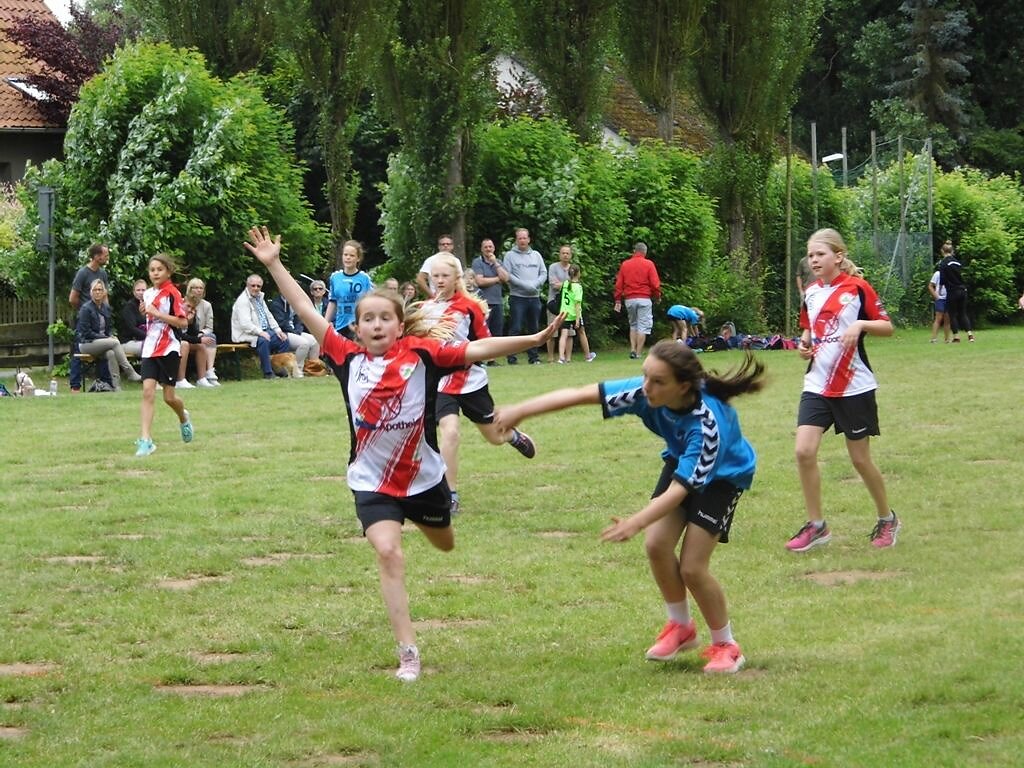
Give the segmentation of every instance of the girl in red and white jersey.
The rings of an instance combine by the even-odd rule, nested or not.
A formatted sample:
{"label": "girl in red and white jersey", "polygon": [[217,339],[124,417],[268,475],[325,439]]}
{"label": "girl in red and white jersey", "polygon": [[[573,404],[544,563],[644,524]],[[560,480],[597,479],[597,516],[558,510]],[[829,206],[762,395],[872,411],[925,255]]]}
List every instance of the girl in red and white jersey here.
{"label": "girl in red and white jersey", "polygon": [[420,337],[427,332],[451,336],[449,322],[428,324],[420,312],[405,313],[404,301],[393,291],[371,291],[357,300],[355,316],[355,342],[343,337],[316,311],[309,298],[280,261],[280,237],[271,238],[266,228],[252,228],[246,248],[266,266],[281,292],[319,343],[341,384],[348,414],[352,444],[347,479],[365,535],[377,554],[382,593],[397,644],[400,664],[396,676],[403,681],[415,681],[420,673],[420,660],[411,619],[405,582],[405,563],[401,543],[402,524],[408,519],[413,522],[436,548],[449,552],[455,545],[450,513],[451,500],[436,439],[435,404],[440,378],[477,362],[519,352],[543,343],[561,326],[562,316],[537,335],[459,340]]}
{"label": "girl in red and white jersey", "polygon": [[[482,365],[472,365],[445,375],[440,381],[436,409],[437,424],[440,434],[440,451],[447,469],[445,474],[451,493],[453,515],[459,511],[458,482],[458,451],[460,440],[459,415],[460,411],[475,424],[485,439],[493,445],[510,444],[526,458],[534,458],[536,451],[531,437],[515,429],[503,429],[494,423],[495,404],[489,392],[487,371]],[[468,295],[458,260],[452,254],[440,253],[433,257],[430,279],[435,288],[435,296],[421,305],[422,312],[434,322],[442,321],[452,328],[453,339],[468,341],[491,337],[485,318],[489,309],[485,301]]]}
{"label": "girl in red and white jersey", "polygon": [[831,228],[815,231],[808,242],[807,255],[815,279],[805,286],[800,314],[801,336],[797,353],[809,362],[800,403],[796,439],[796,460],[809,521],[785,544],[788,550],[800,553],[829,542],[832,534],[823,516],[820,472],[817,457],[822,435],[831,427],[845,435],[848,454],[876,506],[877,522],[870,536],[873,547],[893,547],[901,525],[888,503],[884,479],[870,456],[870,436],[880,434],[875,396],[877,382],[868,362],[864,346],[865,335],[892,336],[893,326],[874,288],[860,276],[860,271],[847,256],[847,248],[840,234]]}
{"label": "girl in red and white jersey", "polygon": [[180,360],[180,344],[173,329],[184,329],[188,323],[181,295],[171,280],[175,268],[170,256],[158,254],[149,260],[148,271],[152,286],[144,292],[142,302],[146,319],[146,334],[141,353],[141,373],[143,381],[143,395],[141,409],[141,436],[136,442],[136,456],[146,456],[154,452],[156,447],[152,439],[151,430],[155,408],[155,391],[158,383],[162,386],[164,402],[178,415],[182,440],[188,444],[193,438],[193,429],[189,413],[175,390]]}

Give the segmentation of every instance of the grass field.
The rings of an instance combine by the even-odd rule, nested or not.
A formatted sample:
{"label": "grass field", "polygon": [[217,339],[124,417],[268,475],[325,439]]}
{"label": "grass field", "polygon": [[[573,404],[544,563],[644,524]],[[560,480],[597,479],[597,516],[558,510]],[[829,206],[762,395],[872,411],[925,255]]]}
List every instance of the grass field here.
{"label": "grass field", "polygon": [[[457,546],[453,553],[438,553],[415,531],[405,537],[410,595],[426,672],[415,685],[394,680],[395,655],[371,549],[360,534],[343,474],[349,443],[338,386],[333,379],[268,382],[254,379],[184,394],[196,426],[195,443],[182,445],[171,410],[158,406],[153,457],[135,459],[140,392],[67,396],[0,403],[0,766],[700,766],[1018,766],[1024,749],[1024,459],[1021,395],[1024,378],[1024,329],[980,332],[977,344],[929,345],[924,330],[867,342],[878,379],[882,435],[872,447],[904,526],[897,548],[877,552],[867,543],[874,512],[838,437],[826,438],[821,452],[826,510],[835,535],[830,546],[793,556],[782,545],[805,519],[791,450],[803,364],[793,352],[761,352],[772,377],[766,391],[734,401],[760,462],[754,487],[740,502],[730,544],[719,548],[712,563],[730,598],[733,625],[748,662],[736,677],[706,678],[695,653],[666,664],[645,663],[642,654],[664,622],[664,608],[648,573],[640,537],[621,545],[600,544],[598,534],[610,516],[639,510],[658,476],[660,443],[633,418],[603,422],[596,407],[542,417],[525,425],[540,447],[532,463],[507,448],[490,447],[464,422]],[[623,352],[601,351],[595,363],[491,369],[491,390],[501,403],[552,388],[639,373]],[[704,365],[726,369],[740,359],[734,352],[706,355]]]}

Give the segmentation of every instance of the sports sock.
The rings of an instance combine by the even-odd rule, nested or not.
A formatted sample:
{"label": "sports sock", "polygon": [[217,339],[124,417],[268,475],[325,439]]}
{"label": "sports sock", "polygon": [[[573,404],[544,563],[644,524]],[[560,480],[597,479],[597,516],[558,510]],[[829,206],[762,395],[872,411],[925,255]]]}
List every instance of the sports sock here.
{"label": "sports sock", "polygon": [[893,522],[895,519],[895,515],[894,511],[890,509],[889,515],[884,517],[880,517],[879,520],[885,522]]}
{"label": "sports sock", "polygon": [[735,643],[731,629],[731,622],[729,622],[719,630],[711,629],[712,644]]}
{"label": "sports sock", "polygon": [[817,530],[821,530],[825,525],[825,520],[813,520],[809,521]]}
{"label": "sports sock", "polygon": [[689,609],[688,600],[684,600],[676,603],[666,603],[667,614],[670,619],[682,625],[689,625],[691,619]]}

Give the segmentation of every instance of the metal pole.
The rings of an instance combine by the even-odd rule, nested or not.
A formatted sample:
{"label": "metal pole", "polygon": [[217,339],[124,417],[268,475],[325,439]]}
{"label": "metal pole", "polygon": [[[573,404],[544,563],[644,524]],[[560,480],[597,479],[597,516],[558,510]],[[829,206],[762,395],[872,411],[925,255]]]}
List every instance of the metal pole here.
{"label": "metal pole", "polygon": [[844,125],[841,130],[842,156],[842,167],[843,187],[848,188],[848,170],[847,129]]}
{"label": "metal pole", "polygon": [[929,241],[929,253],[932,257],[935,254],[933,224],[934,182],[932,150],[932,140],[930,136],[926,141],[927,151],[927,160],[928,164],[927,171],[928,189],[927,214]]}
{"label": "metal pole", "polygon": [[817,157],[816,122],[812,120],[811,125],[811,145],[812,167],[812,186],[813,208],[813,228],[816,232],[818,228],[818,200],[817,177],[818,166]]}
{"label": "metal pole", "polygon": [[900,272],[903,284],[907,285],[906,242],[906,208],[907,202],[904,198],[905,194],[905,169],[903,145],[903,138],[901,134],[898,138],[899,174],[899,203],[900,209],[899,230],[897,234],[897,250],[900,260]]}
{"label": "metal pole", "polygon": [[877,160],[877,152],[876,133],[873,129],[870,134],[871,148],[872,182],[873,249],[875,258],[879,259],[880,251],[878,224],[879,215],[878,204],[878,184],[877,177],[878,173]]}
{"label": "metal pole", "polygon": [[792,114],[788,120],[786,166],[786,208],[785,231],[786,235],[785,250],[786,277],[785,306],[785,336],[790,339],[792,335],[792,300],[793,278],[792,245]]}

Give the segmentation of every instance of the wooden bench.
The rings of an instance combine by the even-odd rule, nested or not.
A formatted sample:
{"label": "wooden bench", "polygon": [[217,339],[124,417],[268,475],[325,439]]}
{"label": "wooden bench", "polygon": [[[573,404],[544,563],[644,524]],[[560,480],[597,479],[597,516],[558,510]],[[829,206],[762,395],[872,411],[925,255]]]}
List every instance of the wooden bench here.
{"label": "wooden bench", "polygon": [[256,348],[246,343],[222,343],[217,345],[217,356],[215,367],[220,367],[222,360],[225,360],[231,369],[230,374],[236,380],[241,381],[241,354],[247,352],[254,352]]}
{"label": "wooden bench", "polygon": [[[223,360],[231,370],[229,374],[236,380],[241,381],[241,354],[248,352],[253,352],[255,348],[245,343],[225,343],[217,345],[217,357],[216,366],[220,368],[220,364]],[[86,371],[95,364],[96,360],[92,355],[85,353],[77,353],[72,355],[83,364],[83,381]],[[125,352],[128,359],[138,359],[135,355]]]}

